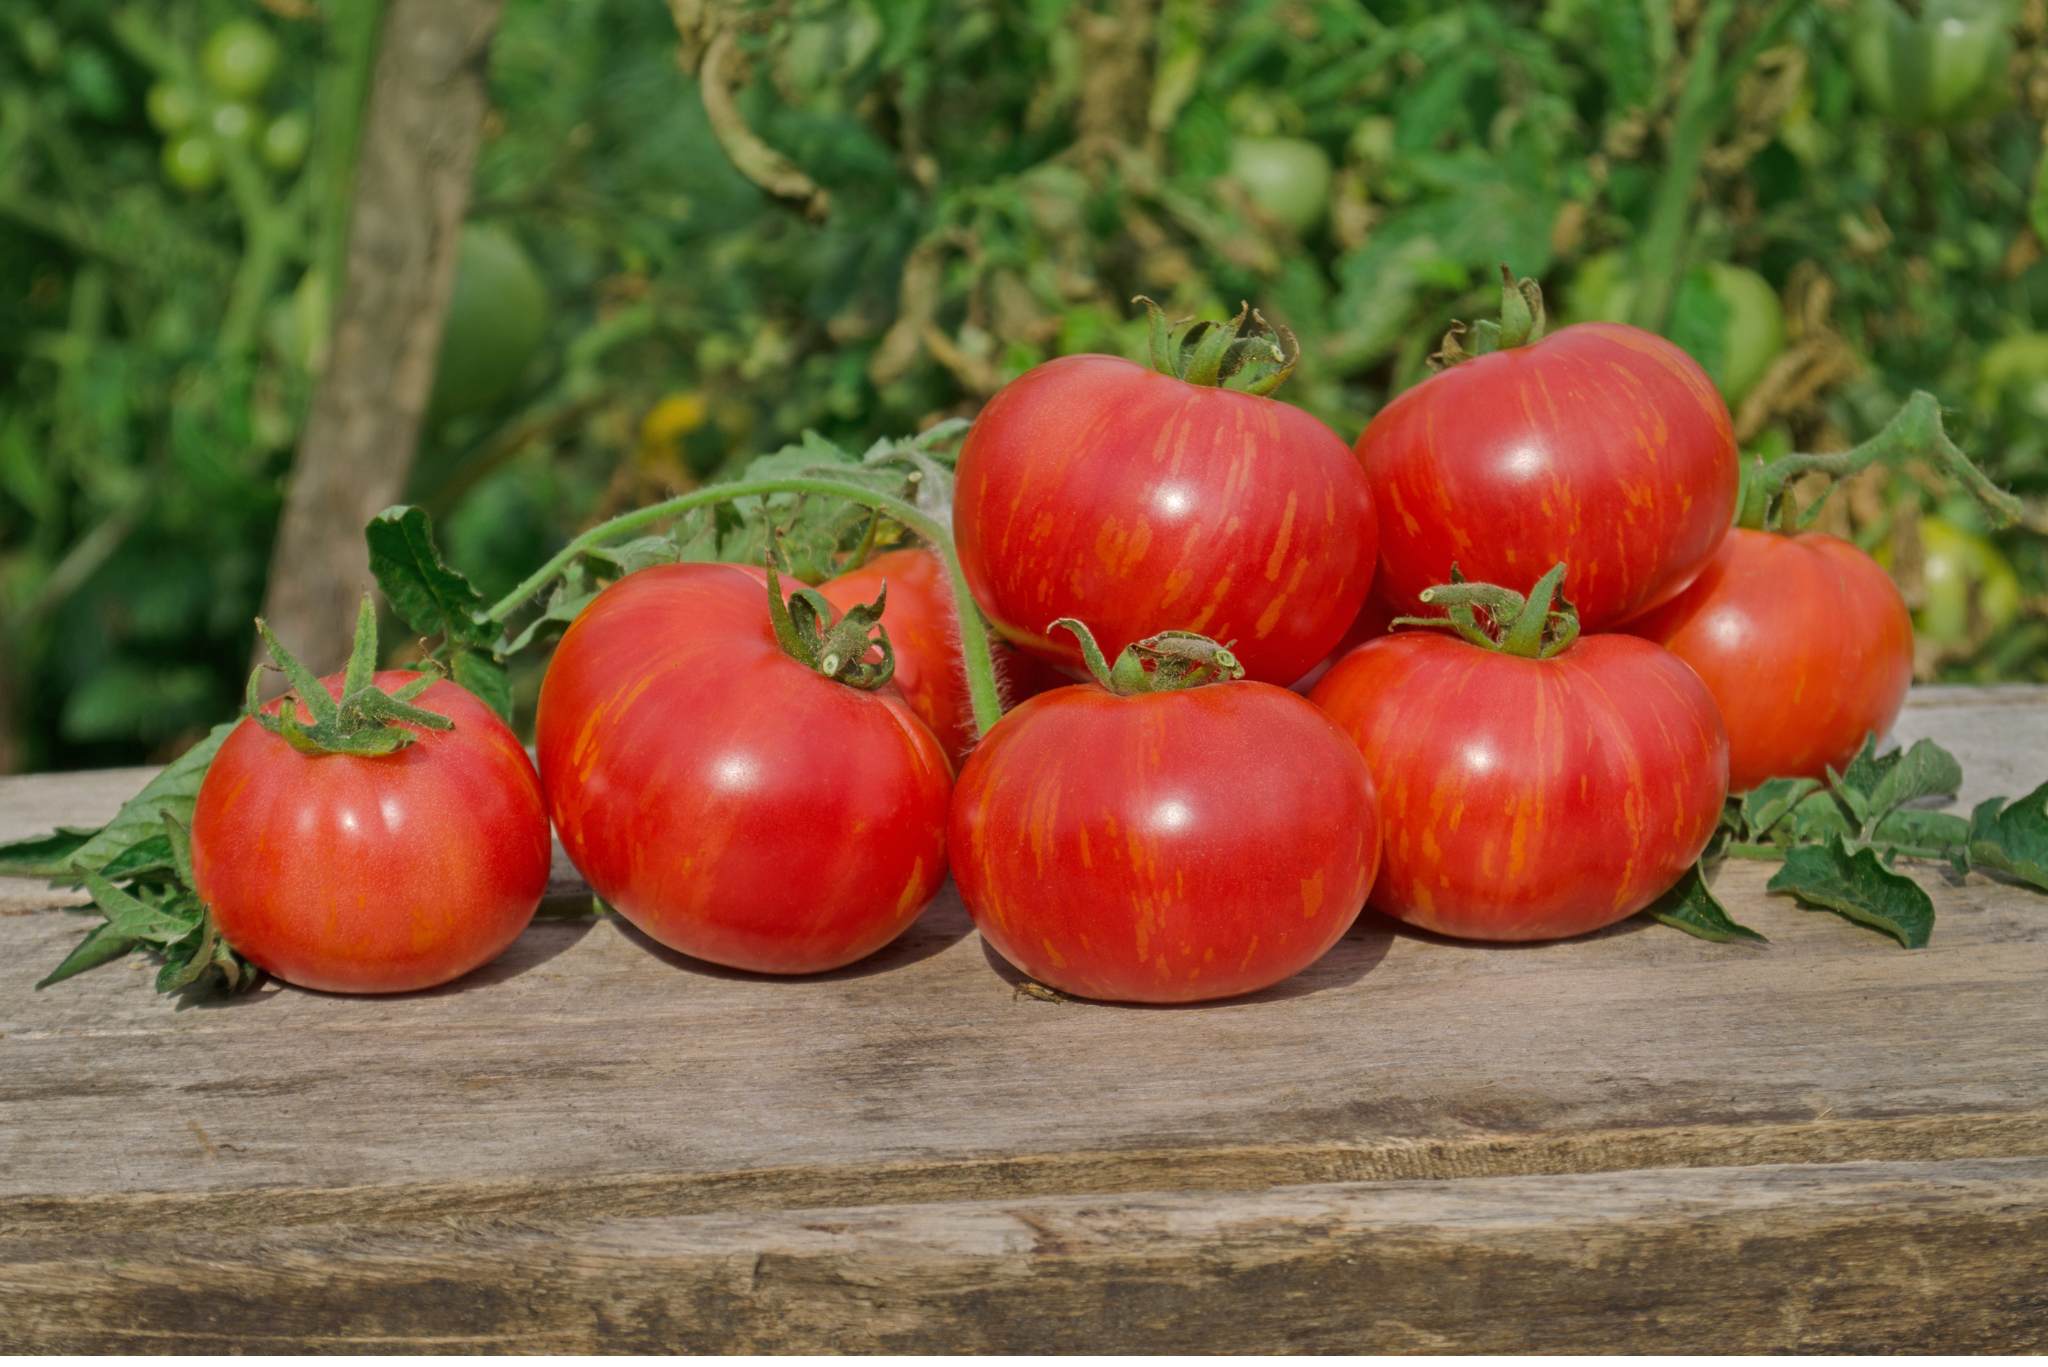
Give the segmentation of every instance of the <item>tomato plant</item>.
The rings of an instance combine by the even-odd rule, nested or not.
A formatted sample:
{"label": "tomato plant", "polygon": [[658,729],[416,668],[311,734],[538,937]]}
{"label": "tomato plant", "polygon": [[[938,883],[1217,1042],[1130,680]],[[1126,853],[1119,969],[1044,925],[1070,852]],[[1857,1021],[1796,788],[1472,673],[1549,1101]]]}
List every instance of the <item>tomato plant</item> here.
{"label": "tomato plant", "polygon": [[1372,906],[1405,921],[1446,935],[1485,940],[1540,940],[1589,933],[1642,910],[1693,865],[1717,827],[1728,788],[1729,744],[1712,697],[1694,674],[1671,653],[1626,635],[1579,636],[1575,617],[1551,608],[1563,567],[1545,576],[1528,599],[1485,584],[1432,587],[1429,602],[1445,607],[1463,639],[1406,630],[1365,643],[1339,661],[1310,695],[1361,747],[1380,797],[1387,840]]}
{"label": "tomato plant", "polygon": [[1326,656],[1355,616],[1372,579],[1376,534],[1372,492],[1357,460],[1330,428],[1298,409],[1265,396],[1294,366],[1278,341],[1233,325],[1190,324],[1170,334],[1154,308],[1154,370],[1111,356],[1075,355],[1041,364],[998,392],[977,418],[961,451],[953,518],[959,553],[977,599],[1004,637],[1039,657],[1076,669],[1081,652],[1046,626],[1061,616],[1084,619],[1117,651],[1167,624],[1229,641],[1252,679],[1289,685]]}
{"label": "tomato plant", "polygon": [[272,642],[295,691],[258,709],[240,723],[218,749],[199,789],[190,832],[193,885],[222,937],[253,964],[290,983],[327,992],[380,993],[417,990],[448,982],[497,957],[529,924],[545,889],[550,859],[549,831],[535,769],[514,735],[482,701],[452,682],[408,671],[374,672],[374,619],[364,601],[368,649],[360,642],[347,674],[316,680]]}
{"label": "tomato plant", "polygon": [[954,876],[963,900],[988,943],[1021,971],[1065,993],[1123,1002],[1185,1002],[1240,995],[1277,983],[1319,959],[1354,921],[1375,878],[1381,828],[1371,778],[1347,738],[1307,702],[1282,688],[1244,680],[1233,654],[1205,638],[1170,632],[1130,646],[1111,670],[1083,628],[1076,629],[1097,683],[1058,689],[1027,701],[995,726],[967,761],[954,797],[951,822]]}
{"label": "tomato plant", "polygon": [[1706,375],[1683,351],[1654,335],[1620,324],[1580,323],[1543,338],[1541,302],[1530,283],[1508,286],[1503,327],[1480,331],[1482,350],[1400,395],[1374,418],[1357,443],[1381,511],[1380,593],[1404,612],[1415,611],[1422,591],[1462,573],[1471,578],[1525,590],[1553,563],[1572,565],[1574,602],[1587,631],[1607,629],[1671,597],[1702,568],[1725,533],[1736,502],[1737,456],[1728,409]]}
{"label": "tomato plant", "polygon": [[735,566],[696,563],[654,566],[619,579],[582,610],[557,647],[541,687],[536,736],[543,787],[560,841],[598,895],[655,940],[692,956],[739,969],[788,974],[824,971],[864,958],[901,934],[935,893],[946,874],[945,824],[952,776],[943,748],[888,682],[894,661],[886,632],[868,641],[884,603],[857,608],[828,625],[829,605],[806,589],[784,604],[776,575],[767,584]]}

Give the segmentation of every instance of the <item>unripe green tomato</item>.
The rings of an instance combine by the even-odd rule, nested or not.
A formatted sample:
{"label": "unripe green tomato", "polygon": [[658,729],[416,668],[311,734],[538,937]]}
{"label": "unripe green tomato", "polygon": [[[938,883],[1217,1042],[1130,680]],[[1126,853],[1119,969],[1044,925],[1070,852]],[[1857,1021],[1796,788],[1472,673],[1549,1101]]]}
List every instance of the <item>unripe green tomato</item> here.
{"label": "unripe green tomato", "polygon": [[2028,332],[2006,337],[1985,350],[1978,362],[1974,400],[1979,411],[1998,420],[2009,432],[2023,425],[2048,424],[2048,333]]}
{"label": "unripe green tomato", "polygon": [[545,284],[516,236],[494,224],[471,224],[462,231],[456,276],[445,324],[429,408],[433,418],[444,419],[485,409],[515,388],[545,338],[550,304]]}
{"label": "unripe green tomato", "polygon": [[1263,213],[1299,233],[1307,232],[1322,222],[1327,206],[1333,177],[1331,158],[1318,144],[1301,139],[1281,137],[1241,137],[1233,140],[1228,175],[1245,189],[1253,204]]}
{"label": "unripe green tomato", "polygon": [[219,181],[221,169],[218,152],[212,141],[203,134],[182,134],[166,140],[161,154],[164,173],[174,186],[189,193],[198,194],[210,189]]}
{"label": "unripe green tomato", "polygon": [[1784,312],[1778,294],[1758,272],[1724,262],[1710,262],[1703,269],[1728,316],[1721,329],[1721,351],[1717,366],[1707,366],[1730,405],[1739,404],[1784,350],[1786,339]]}
{"label": "unripe green tomato", "polygon": [[303,163],[310,145],[311,131],[310,122],[304,114],[292,111],[272,119],[264,129],[259,148],[262,159],[274,172],[287,173],[296,169]]}
{"label": "unripe green tomato", "polygon": [[200,53],[200,65],[207,82],[220,94],[231,99],[248,100],[260,95],[270,82],[278,65],[280,53],[278,42],[263,25],[249,20],[235,20],[220,26],[211,34]]}
{"label": "unripe green tomato", "polygon": [[2012,11],[2008,0],[1925,0],[1913,14],[1894,0],[1859,0],[1850,45],[1850,66],[1864,97],[1899,126],[1911,128],[1938,126],[1972,119],[1994,110],[2008,96],[2006,73],[2012,50]]}
{"label": "unripe green tomato", "polygon": [[254,137],[257,122],[255,112],[249,105],[233,102],[216,104],[209,113],[209,126],[214,135],[227,143],[235,145],[247,145]]}
{"label": "unripe green tomato", "polygon": [[[1710,374],[1731,406],[1738,405],[1786,346],[1784,311],[1775,290],[1757,272],[1725,262],[1710,262],[1694,268],[1682,281],[1667,331]],[[1609,249],[1586,259],[1567,285],[1564,301],[1568,321],[1627,321],[1636,297],[1637,284],[1628,274],[1629,264],[1621,251]],[[1702,329],[1688,329],[1688,317],[1705,317],[1712,321]],[[1703,307],[1688,315],[1688,293],[1703,298]]]}
{"label": "unripe green tomato", "polygon": [[[1994,634],[2015,622],[2023,607],[2024,593],[2009,559],[1987,539],[1937,516],[1923,516],[1917,525],[1922,554],[1922,600],[1912,616],[1917,635],[1940,646],[1963,646],[1972,642],[1973,610],[1985,629]],[[1879,545],[1875,558],[1889,570],[1892,560],[1889,543]]]}
{"label": "unripe green tomato", "polygon": [[146,95],[146,114],[152,126],[167,136],[184,132],[191,128],[199,117],[200,103],[196,95],[186,87],[167,81],[161,81],[152,85]]}

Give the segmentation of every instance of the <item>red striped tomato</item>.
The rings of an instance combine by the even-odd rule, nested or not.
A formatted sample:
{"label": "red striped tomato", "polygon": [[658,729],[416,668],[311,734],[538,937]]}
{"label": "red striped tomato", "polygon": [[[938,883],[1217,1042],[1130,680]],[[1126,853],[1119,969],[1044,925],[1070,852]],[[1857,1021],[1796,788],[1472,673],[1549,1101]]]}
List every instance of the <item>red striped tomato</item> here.
{"label": "red striped tomato", "polygon": [[1697,859],[1717,825],[1728,786],[1728,745],[1713,699],[1690,669],[1670,653],[1630,636],[1582,637],[1551,658],[1524,658],[1426,631],[1405,631],[1366,643],[1339,661],[1311,696],[1356,741],[1371,769],[1382,805],[1387,844],[1372,906],[1425,929],[1465,938],[1515,941],[1566,937],[1599,929],[1645,908]]}
{"label": "red striped tomato", "polygon": [[942,747],[893,688],[863,689],[824,675],[784,650],[771,623],[767,590],[751,571],[728,565],[684,564],[641,569],[609,587],[584,610],[561,639],[543,684],[536,727],[541,779],[562,845],[598,894],[656,941],[718,964],[770,973],[815,973],[861,959],[891,941],[915,919],[946,877],[945,822],[952,775]]}
{"label": "red striped tomato", "polygon": [[1676,598],[1629,629],[1666,647],[1696,671],[1720,706],[1731,744],[1731,787],[1742,792],[1772,777],[1822,777],[1829,767],[1844,768],[1868,736],[1884,737],[1902,709],[1914,668],[1912,622],[1902,594],[1881,566],[1853,544],[1817,532],[1788,537],[1759,530],[1734,529],[1701,576]]}
{"label": "red striped tomato", "polygon": [[1371,779],[1350,741],[1307,701],[1277,686],[1241,681],[1122,695],[1091,683],[1058,689],[1028,701],[1004,718],[968,759],[954,797],[950,834],[955,882],[981,933],[1006,960],[1040,981],[1074,995],[1126,1002],[1185,1002],[1240,995],[1280,982],[1319,959],[1356,920],[1379,859],[1380,825]]}
{"label": "red striped tomato", "polygon": [[976,598],[1005,637],[1044,659],[1078,670],[1079,651],[1047,630],[1056,617],[1087,620],[1109,653],[1162,629],[1184,629],[1232,643],[1251,679],[1290,685],[1328,654],[1356,615],[1372,579],[1377,539],[1372,494],[1358,461],[1331,429],[1300,409],[1264,396],[1191,383],[1113,356],[1059,358],[1031,370],[998,393],[975,421],[960,454],[953,518],[959,552]]}
{"label": "red striped tomato", "polygon": [[1589,323],[1568,327],[1538,341],[1465,360],[1400,395],[1374,418],[1358,443],[1381,514],[1380,592],[1404,613],[1417,611],[1421,590],[1449,581],[1454,564],[1466,577],[1524,592],[1557,561],[1571,565],[1572,598],[1587,631],[1607,629],[1672,597],[1702,570],[1732,523],[1737,489],[1737,454],[1727,407],[1708,376],[1679,347],[1624,324]]}

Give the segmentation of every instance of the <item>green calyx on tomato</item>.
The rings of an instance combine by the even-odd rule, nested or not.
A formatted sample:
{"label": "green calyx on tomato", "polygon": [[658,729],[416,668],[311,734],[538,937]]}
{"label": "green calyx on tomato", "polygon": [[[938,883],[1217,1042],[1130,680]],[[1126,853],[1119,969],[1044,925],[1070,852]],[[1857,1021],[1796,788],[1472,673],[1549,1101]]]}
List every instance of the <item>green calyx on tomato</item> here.
{"label": "green calyx on tomato", "polygon": [[1505,262],[1499,267],[1502,283],[1502,303],[1500,320],[1484,319],[1470,325],[1454,320],[1444,337],[1438,350],[1428,358],[1431,369],[1440,371],[1475,357],[1537,341],[1543,336],[1547,320],[1540,286],[1531,278],[1517,278]]}
{"label": "green calyx on tomato", "polygon": [[[823,676],[864,691],[880,690],[895,673],[895,652],[882,621],[886,605],[886,582],[880,587],[872,603],[854,605],[835,618],[835,610],[821,592],[801,585],[785,599],[773,548],[765,561],[770,616],[777,642],[792,659]],[[878,659],[869,659],[871,651],[880,654]]]}
{"label": "green calyx on tomato", "polygon": [[[260,617],[255,625],[270,655],[293,686],[285,704],[274,713],[264,708],[260,694],[263,674],[269,666],[258,666],[250,675],[246,703],[247,716],[304,754],[388,755],[416,742],[417,734],[395,723],[406,722],[436,730],[453,729],[450,718],[412,705],[412,700],[441,677],[436,667],[391,694],[375,686],[377,651],[376,613],[371,596],[364,594],[340,698],[336,699],[314,674],[280,642]],[[312,717],[310,726],[301,722],[290,700],[293,694]]]}
{"label": "green calyx on tomato", "polygon": [[1190,318],[1170,323],[1157,303],[1142,295],[1132,302],[1145,306],[1150,322],[1150,362],[1157,371],[1187,383],[1205,387],[1226,388],[1253,395],[1269,395],[1289,378],[1300,358],[1299,343],[1286,325],[1270,323],[1246,303],[1227,324],[1208,319]]}
{"label": "green calyx on tomato", "polygon": [[1561,592],[1567,566],[1561,561],[1542,577],[1527,596],[1496,585],[1463,581],[1453,565],[1453,582],[1423,590],[1421,602],[1446,609],[1443,617],[1396,616],[1390,625],[1448,627],[1470,643],[1495,652],[1535,659],[1549,659],[1568,649],[1581,633],[1577,612]]}
{"label": "green calyx on tomato", "polygon": [[1181,630],[1165,631],[1126,646],[1112,667],[1106,660],[1090,629],[1078,619],[1062,618],[1048,625],[1047,632],[1063,628],[1076,637],[1089,672],[1102,688],[1120,696],[1168,692],[1242,679],[1246,670],[1227,646],[1198,633]]}

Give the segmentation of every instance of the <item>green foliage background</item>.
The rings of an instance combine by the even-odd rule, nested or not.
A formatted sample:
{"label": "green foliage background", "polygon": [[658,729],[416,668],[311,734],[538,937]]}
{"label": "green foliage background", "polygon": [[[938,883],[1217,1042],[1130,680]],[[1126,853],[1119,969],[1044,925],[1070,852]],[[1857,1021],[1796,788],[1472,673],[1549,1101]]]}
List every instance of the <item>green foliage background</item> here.
{"label": "green foliage background", "polygon": [[[1982,610],[1922,648],[1926,677],[2048,679],[2048,359],[2042,118],[2048,110],[2048,20],[2040,0],[1497,3],[1129,0],[882,0],[719,8],[682,41],[662,0],[509,0],[491,64],[493,101],[471,217],[495,235],[452,322],[467,393],[442,397],[408,494],[438,516],[449,557],[494,595],[590,520],[712,476],[814,429],[851,447],[971,411],[1004,380],[1062,351],[1139,349],[1129,298],[1151,293],[1179,314],[1255,302],[1298,332],[1307,359],[1285,393],[1352,437],[1387,395],[1416,380],[1448,321],[1491,311],[1500,261],[1543,281],[1555,313],[1629,315],[1676,336],[1725,380],[1751,373],[1737,419],[1752,449],[1830,448],[1867,434],[1914,387],[1936,391],[1963,446],[2030,502],[2032,524],[1997,537],[2024,590],[2018,615],[1993,627]],[[366,53],[356,4],[0,0],[0,771],[161,757],[235,707],[292,447],[314,382],[349,168],[337,162]],[[219,187],[190,193],[168,182],[146,92],[188,79],[207,34],[234,18],[262,23],[283,49],[261,115],[310,114],[315,146],[302,171],[229,160]],[[1836,529],[1889,549],[1910,596],[1920,594],[1914,521],[1924,511],[1969,526],[1973,512],[1907,469],[1863,481],[1829,509]],[[766,163],[728,155],[741,123],[811,186],[774,196]],[[730,30],[709,108],[696,76],[716,28]],[[537,268],[538,289],[507,279],[505,240]]]}

